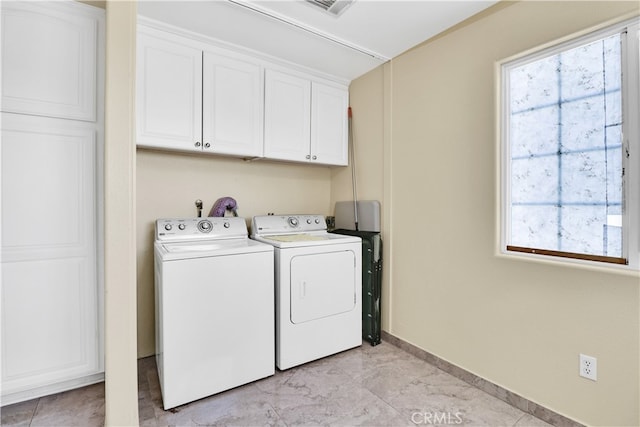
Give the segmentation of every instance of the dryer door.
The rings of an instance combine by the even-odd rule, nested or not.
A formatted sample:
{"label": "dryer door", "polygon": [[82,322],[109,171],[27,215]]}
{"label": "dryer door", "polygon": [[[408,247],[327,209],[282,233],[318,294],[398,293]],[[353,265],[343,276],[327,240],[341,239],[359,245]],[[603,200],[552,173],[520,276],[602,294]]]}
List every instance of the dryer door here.
{"label": "dryer door", "polygon": [[356,259],[353,251],[348,250],[343,251],[298,255],[291,258],[290,273],[291,323],[298,324],[354,310],[356,303]]}

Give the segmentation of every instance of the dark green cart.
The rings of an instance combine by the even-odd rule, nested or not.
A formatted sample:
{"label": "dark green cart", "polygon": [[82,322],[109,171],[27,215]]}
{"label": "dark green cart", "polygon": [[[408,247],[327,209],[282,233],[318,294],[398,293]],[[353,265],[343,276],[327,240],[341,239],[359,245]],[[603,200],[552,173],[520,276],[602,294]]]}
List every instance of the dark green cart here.
{"label": "dark green cart", "polygon": [[373,346],[379,344],[381,340],[381,316],[380,307],[382,275],[382,241],[379,232],[361,231],[357,231],[342,229],[331,230],[332,233],[361,237],[362,241],[362,327],[363,339],[367,341]]}

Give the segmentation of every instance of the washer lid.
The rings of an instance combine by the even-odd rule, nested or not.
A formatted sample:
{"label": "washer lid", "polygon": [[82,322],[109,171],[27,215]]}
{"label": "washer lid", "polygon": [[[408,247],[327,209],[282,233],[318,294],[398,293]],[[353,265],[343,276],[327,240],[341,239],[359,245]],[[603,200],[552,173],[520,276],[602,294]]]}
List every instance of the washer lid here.
{"label": "washer lid", "polygon": [[269,245],[246,238],[239,239],[215,240],[204,240],[188,242],[165,243],[156,241],[155,245],[156,251],[161,257],[163,261],[187,259],[229,255],[236,255],[260,252],[273,252],[273,247]]}

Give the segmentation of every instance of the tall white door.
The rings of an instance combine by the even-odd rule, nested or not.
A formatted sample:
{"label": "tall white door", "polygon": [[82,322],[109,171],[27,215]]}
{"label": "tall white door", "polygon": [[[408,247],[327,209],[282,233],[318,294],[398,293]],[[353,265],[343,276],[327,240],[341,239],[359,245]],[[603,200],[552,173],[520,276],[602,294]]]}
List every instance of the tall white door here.
{"label": "tall white door", "polygon": [[102,299],[100,249],[101,164],[103,131],[104,35],[104,10],[76,2],[0,2],[1,16],[2,97],[0,123],[1,280],[0,297],[1,390],[0,406],[100,381],[104,378],[102,347]]}
{"label": "tall white door", "polygon": [[97,239],[96,161],[97,135],[91,123],[3,113],[1,138],[2,274],[1,302],[2,340],[2,397],[30,389],[97,373],[101,370],[100,355],[100,323],[98,306]]}

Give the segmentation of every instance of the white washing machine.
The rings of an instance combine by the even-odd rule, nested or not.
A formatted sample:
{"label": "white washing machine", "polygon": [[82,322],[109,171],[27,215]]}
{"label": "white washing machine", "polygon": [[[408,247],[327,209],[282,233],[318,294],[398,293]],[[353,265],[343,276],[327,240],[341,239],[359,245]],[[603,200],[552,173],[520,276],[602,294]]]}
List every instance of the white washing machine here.
{"label": "white washing machine", "polygon": [[252,223],[252,239],[272,245],[275,249],[276,329],[276,366],[283,370],[348,349],[362,345],[362,307],[361,239],[357,237],[328,233],[323,215],[254,216]]}
{"label": "white washing machine", "polygon": [[245,219],[238,217],[221,218],[159,219],[156,223],[155,262],[156,358],[164,408],[171,408],[275,374],[274,347],[274,247],[249,239]]}

